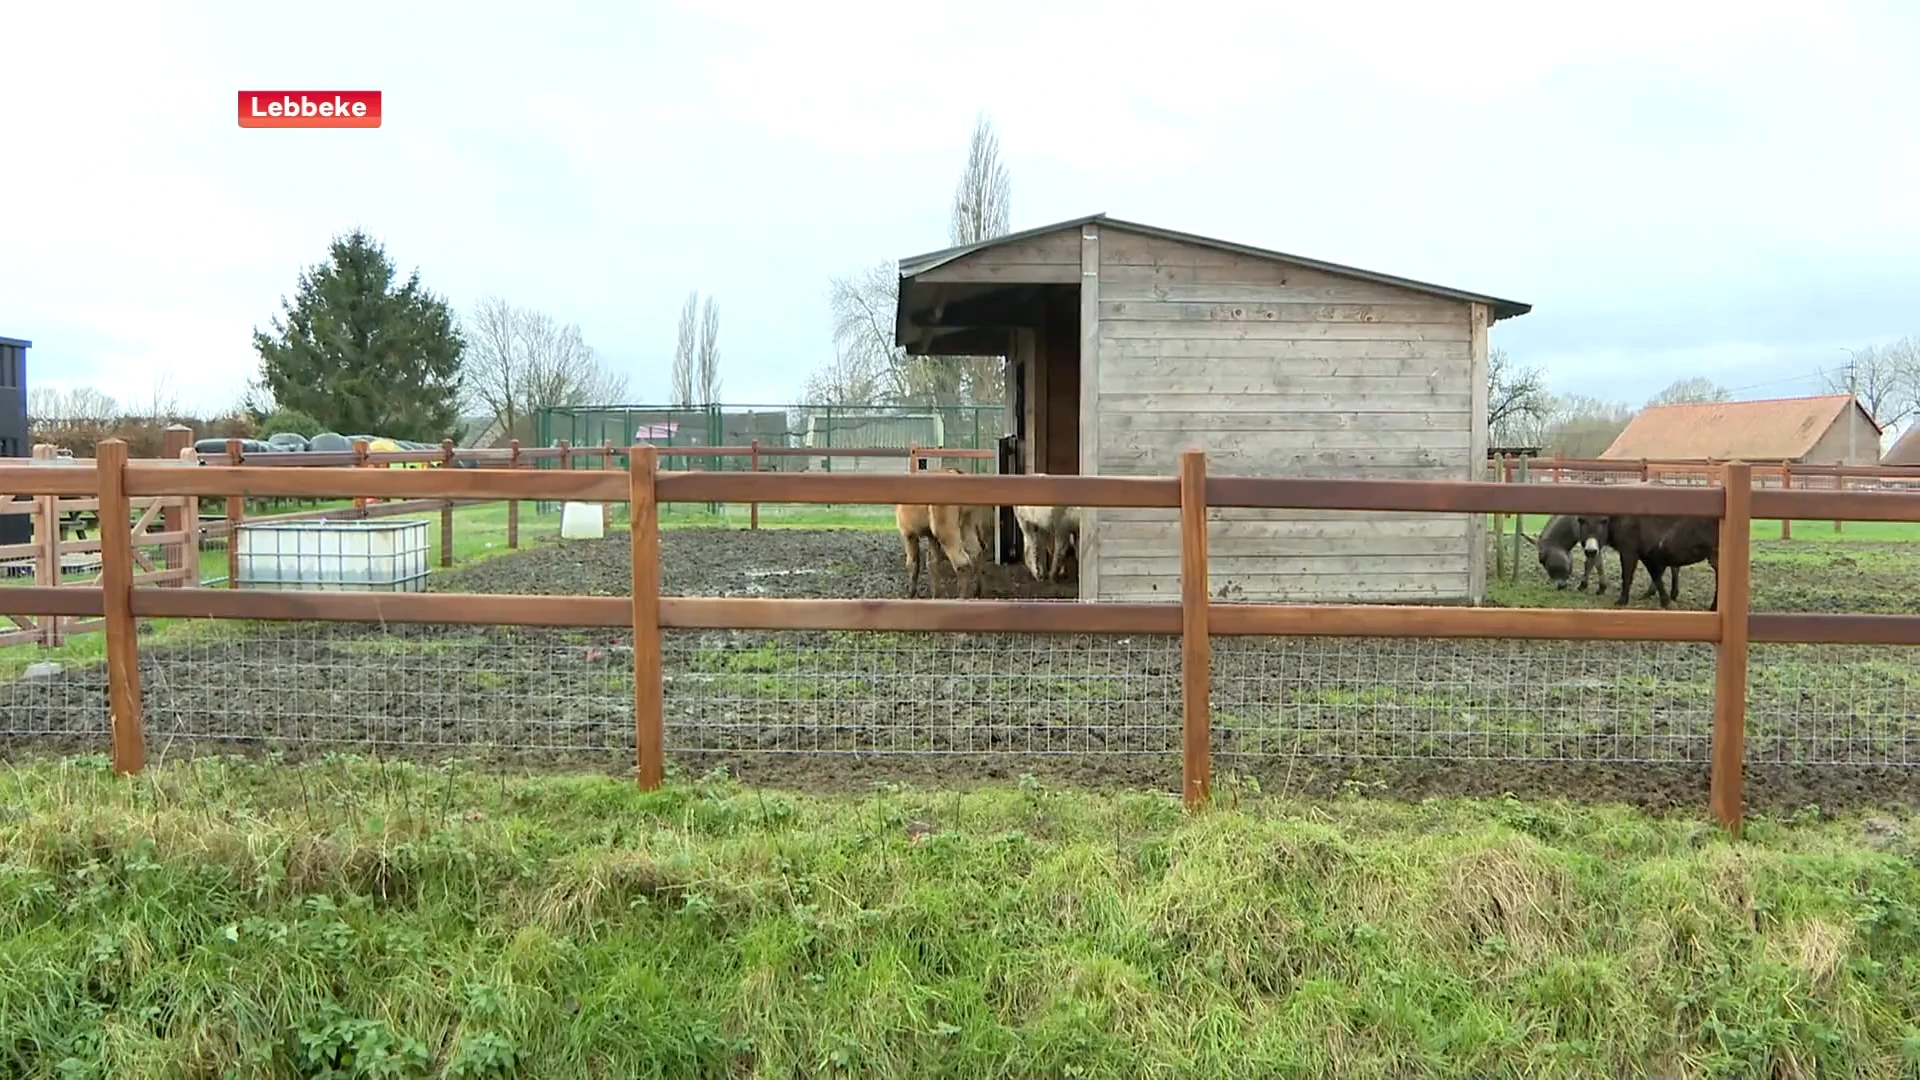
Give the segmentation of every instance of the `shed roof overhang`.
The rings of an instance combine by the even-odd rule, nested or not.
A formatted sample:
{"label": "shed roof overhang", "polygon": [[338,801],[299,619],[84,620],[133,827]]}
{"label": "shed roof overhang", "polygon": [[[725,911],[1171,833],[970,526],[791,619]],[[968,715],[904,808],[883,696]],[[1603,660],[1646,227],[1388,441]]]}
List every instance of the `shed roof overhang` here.
{"label": "shed roof overhang", "polygon": [[895,341],[911,354],[996,355],[1005,352],[1008,329],[1038,325],[1038,300],[1048,288],[1080,284],[1079,267],[1035,265],[1020,267],[1017,278],[1004,273],[985,274],[991,281],[924,281],[923,275],[981,251],[1095,223],[1135,233],[1303,267],[1454,300],[1487,305],[1492,323],[1530,312],[1529,304],[1119,219],[1100,213],[1055,223],[974,243],[900,259]]}

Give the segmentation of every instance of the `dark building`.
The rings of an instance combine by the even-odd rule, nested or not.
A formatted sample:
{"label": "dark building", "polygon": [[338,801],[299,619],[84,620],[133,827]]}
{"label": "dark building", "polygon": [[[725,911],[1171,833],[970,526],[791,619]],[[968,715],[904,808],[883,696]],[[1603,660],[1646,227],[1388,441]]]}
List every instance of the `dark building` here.
{"label": "dark building", "polygon": [[[32,453],[28,427],[26,377],[26,350],[32,346],[30,341],[0,336],[0,457],[26,458]],[[27,514],[0,515],[0,544],[10,545],[32,542],[33,515]]]}

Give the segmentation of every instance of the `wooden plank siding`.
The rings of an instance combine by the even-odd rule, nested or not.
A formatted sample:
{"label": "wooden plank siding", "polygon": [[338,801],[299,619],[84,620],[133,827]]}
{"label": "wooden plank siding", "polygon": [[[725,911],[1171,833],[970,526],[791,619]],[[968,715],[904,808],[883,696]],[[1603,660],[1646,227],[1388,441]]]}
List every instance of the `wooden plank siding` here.
{"label": "wooden plank siding", "polygon": [[919,280],[932,283],[1050,284],[1079,284],[1081,274],[1080,238],[1075,230],[1062,230],[1003,245],[991,247],[962,256],[951,262],[918,275]]}
{"label": "wooden plank siding", "polygon": [[[1484,361],[1484,320],[1476,338],[1470,304],[1287,264],[1133,233],[1108,225],[1099,233],[1097,294],[1090,304],[1097,357],[1090,392],[1091,437],[1082,440],[1101,475],[1167,475],[1176,472],[1181,449],[1205,449],[1210,474],[1469,480],[1486,436],[1473,422],[1485,394],[1473,382]],[[1479,532],[1465,516],[1217,509],[1209,511],[1209,594],[1221,599],[1304,602],[1466,600],[1479,596],[1470,538]],[[1096,563],[1095,588],[1082,594],[1103,601],[1171,600],[1180,597],[1178,519],[1172,510],[1102,510],[1082,564]]]}

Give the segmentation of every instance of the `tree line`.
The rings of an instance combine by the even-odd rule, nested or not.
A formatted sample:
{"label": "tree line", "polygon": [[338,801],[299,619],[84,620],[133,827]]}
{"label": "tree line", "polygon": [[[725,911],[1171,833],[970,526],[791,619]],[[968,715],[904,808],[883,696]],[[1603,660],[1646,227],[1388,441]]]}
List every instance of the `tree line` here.
{"label": "tree line", "polygon": [[[1491,446],[1530,447],[1572,458],[1594,458],[1604,451],[1642,408],[1678,404],[1733,401],[1734,392],[1706,377],[1680,378],[1639,406],[1578,394],[1552,394],[1540,369],[1516,365],[1500,348],[1489,353],[1488,422]],[[1850,350],[1847,364],[1818,368],[1812,377],[1823,393],[1853,393],[1866,412],[1886,431],[1920,413],[1920,341],[1908,336],[1897,341]]]}
{"label": "tree line", "polygon": [[[160,430],[169,423],[187,422],[201,433],[225,437],[330,431],[424,442],[534,440],[537,415],[546,408],[619,400],[628,392],[627,376],[611,367],[586,340],[580,327],[496,296],[484,297],[462,318],[445,298],[424,287],[417,269],[402,280],[381,242],[356,228],[331,240],[326,260],[305,269],[268,330],[252,332],[259,368],[238,405],[216,418],[189,418],[163,381],[148,400],[126,403],[94,388],[30,388],[28,410],[36,441],[51,441],[83,454],[107,434],[125,437],[137,453],[152,442],[156,454]],[[707,339],[717,336],[717,315],[710,304]]]}

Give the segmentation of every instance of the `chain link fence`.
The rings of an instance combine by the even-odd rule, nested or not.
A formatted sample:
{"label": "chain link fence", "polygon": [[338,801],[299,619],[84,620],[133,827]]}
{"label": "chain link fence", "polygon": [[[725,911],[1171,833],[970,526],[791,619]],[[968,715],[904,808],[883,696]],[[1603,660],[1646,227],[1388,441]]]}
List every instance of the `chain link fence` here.
{"label": "chain link fence", "polygon": [[[913,447],[994,450],[1007,425],[1004,405],[908,406],[757,405],[732,403],[687,406],[628,404],[574,406],[542,410],[536,418],[537,446],[554,447],[564,440],[571,446],[655,446],[663,449],[659,467],[669,470],[746,470],[754,467],[749,456],[675,455],[674,448],[748,447],[757,442],[763,451],[819,450],[822,454],[768,454],[759,461],[760,471],[897,472],[907,469],[902,457],[837,456],[826,452],[869,449],[905,451]],[[851,519],[890,519],[891,507],[769,507],[762,507],[761,518],[809,520],[825,513]],[[676,506],[662,508],[663,519],[689,516],[727,518],[747,508]],[[939,463],[973,472],[996,472],[993,460],[971,459]],[[537,505],[540,513],[557,512],[557,503]]]}

